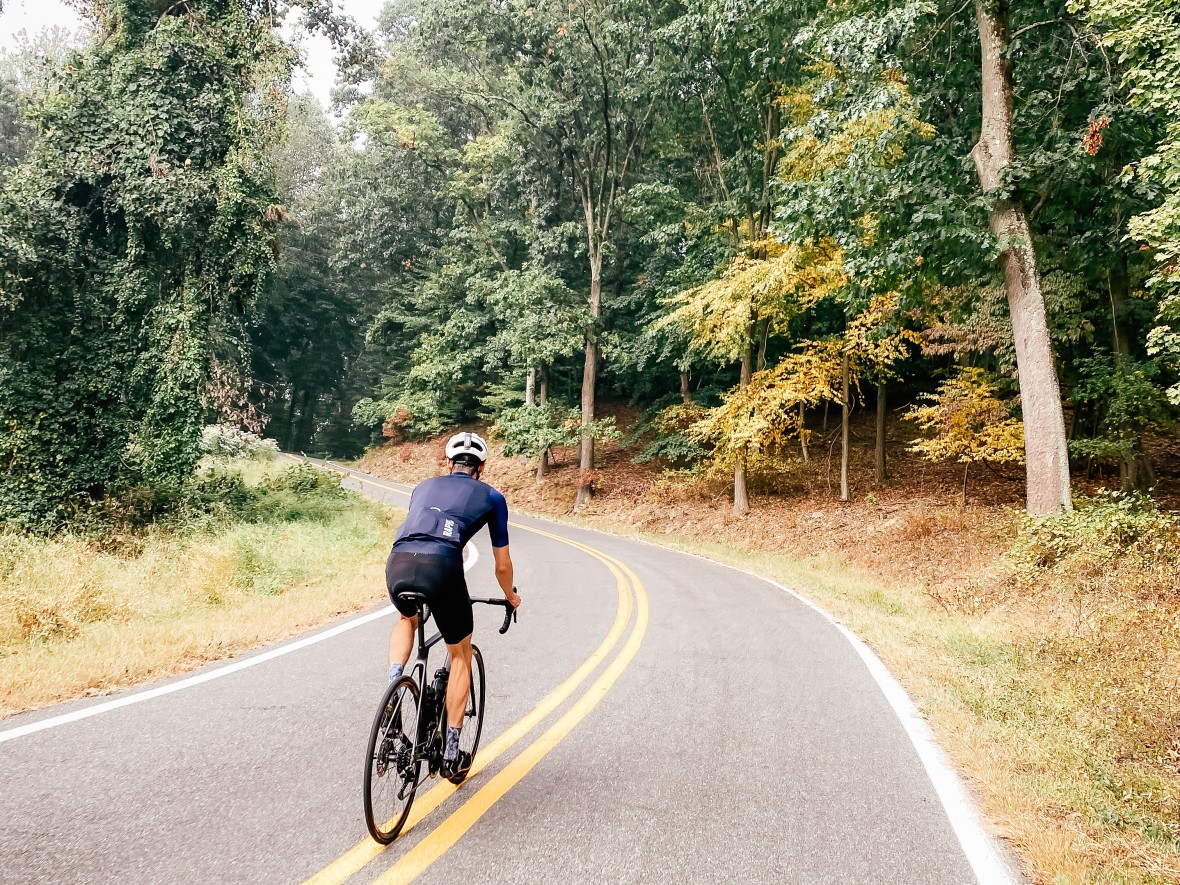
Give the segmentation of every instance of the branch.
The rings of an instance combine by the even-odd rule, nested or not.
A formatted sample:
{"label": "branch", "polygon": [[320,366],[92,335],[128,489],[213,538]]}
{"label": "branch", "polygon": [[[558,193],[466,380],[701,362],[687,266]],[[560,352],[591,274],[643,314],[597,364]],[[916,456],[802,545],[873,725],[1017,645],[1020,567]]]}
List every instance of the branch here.
{"label": "branch", "polygon": [[509,272],[511,268],[492,242],[490,238],[487,234],[482,221],[479,217],[474,208],[465,197],[460,197],[460,200],[467,209],[470,217],[474,224],[478,234],[505,272]]}
{"label": "branch", "polygon": [[613,137],[613,129],[610,116],[610,96],[609,77],[605,58],[595,39],[584,12],[579,17],[590,45],[597,60],[602,84],[602,97],[601,101],[605,135],[605,154],[603,160],[603,171],[600,179],[598,193],[598,205],[602,205],[611,163],[614,152]]}
{"label": "branch", "polygon": [[1009,40],[1014,40],[1024,33],[1031,30],[1048,25],[1065,23],[1065,19],[1052,19],[1031,24],[1023,27],[1011,34]]}
{"label": "branch", "polygon": [[742,121],[737,109],[731,89],[731,84],[724,74],[712,61],[709,66],[716,74],[721,81],[724,88],[723,93],[734,124],[734,132],[739,144],[739,149],[747,175],[747,192],[745,196],[746,212],[752,223],[753,215],[753,208],[750,201],[750,196],[754,188],[754,174],[750,159],[750,152],[746,143],[742,129]]}
{"label": "branch", "polygon": [[715,166],[718,173],[721,190],[727,201],[732,200],[724,177],[722,156],[716,138],[714,130],[711,124],[711,120],[703,93],[699,95],[705,123],[713,149]]}
{"label": "branch", "polygon": [[928,40],[914,51],[914,57],[920,57],[923,52],[928,48],[945,28],[951,22],[973,2],[973,0],[966,0],[963,4],[953,12],[936,27],[930,36]]}

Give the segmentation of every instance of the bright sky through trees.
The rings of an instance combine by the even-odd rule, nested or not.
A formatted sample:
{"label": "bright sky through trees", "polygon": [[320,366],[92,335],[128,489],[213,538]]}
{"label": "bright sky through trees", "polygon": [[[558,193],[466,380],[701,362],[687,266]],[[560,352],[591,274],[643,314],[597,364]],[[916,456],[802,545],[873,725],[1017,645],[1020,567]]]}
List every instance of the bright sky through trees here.
{"label": "bright sky through trees", "polygon": [[[59,26],[71,30],[83,28],[83,22],[76,10],[61,0],[5,0],[0,17],[0,51],[15,48],[22,30],[33,36],[45,28]],[[337,72],[329,42],[322,34],[311,35],[302,32],[293,35],[305,58],[304,69],[297,71],[292,81],[297,91],[309,91],[316,96],[325,108],[329,105],[331,92]],[[366,29],[373,29],[385,0],[339,0],[335,7],[356,19]]]}

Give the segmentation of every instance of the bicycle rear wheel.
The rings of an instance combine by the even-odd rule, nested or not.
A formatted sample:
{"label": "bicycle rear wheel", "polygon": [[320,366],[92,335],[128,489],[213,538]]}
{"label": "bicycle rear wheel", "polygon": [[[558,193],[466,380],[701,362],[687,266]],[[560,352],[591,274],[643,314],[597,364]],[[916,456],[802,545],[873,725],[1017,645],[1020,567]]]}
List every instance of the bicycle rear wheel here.
{"label": "bicycle rear wheel", "polygon": [[460,758],[465,760],[466,764],[450,779],[452,783],[461,783],[467,776],[471,763],[478,749],[483,725],[485,692],[484,677],[485,673],[482,655],[477,647],[472,645],[471,680],[468,700],[463,721],[460,725],[461,731],[459,744]]}
{"label": "bicycle rear wheel", "polygon": [[419,712],[420,689],[413,679],[404,676],[387,689],[373,723],[369,740],[364,773],[364,805],[366,825],[373,838],[384,845],[392,842],[400,832],[409,813],[417,788],[420,762],[417,758],[414,736]]}

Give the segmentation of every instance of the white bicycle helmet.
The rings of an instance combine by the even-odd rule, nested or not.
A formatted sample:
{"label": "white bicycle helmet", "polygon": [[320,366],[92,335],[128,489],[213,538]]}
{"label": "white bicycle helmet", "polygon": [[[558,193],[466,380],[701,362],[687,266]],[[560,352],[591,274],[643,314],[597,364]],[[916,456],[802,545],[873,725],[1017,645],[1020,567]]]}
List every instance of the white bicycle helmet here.
{"label": "white bicycle helmet", "polygon": [[489,450],[488,445],[482,437],[472,432],[460,432],[451,437],[446,446],[445,451],[447,460],[453,460],[460,456],[466,455],[474,457],[480,465],[486,461]]}

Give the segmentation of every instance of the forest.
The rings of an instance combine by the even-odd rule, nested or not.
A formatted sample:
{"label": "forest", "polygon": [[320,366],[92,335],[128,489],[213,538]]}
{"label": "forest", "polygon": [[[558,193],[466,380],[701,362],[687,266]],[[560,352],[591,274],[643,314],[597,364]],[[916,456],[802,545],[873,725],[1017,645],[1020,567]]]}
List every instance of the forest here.
{"label": "forest", "polygon": [[[0,645],[48,650],[112,614],[83,590],[51,605],[36,595],[95,556],[138,588],[130,560],[179,535],[216,558],[236,599],[276,593],[335,557],[349,562],[352,607],[364,600],[365,564],[386,541],[387,518],[309,473],[225,472],[226,460],[299,452],[352,461],[409,481],[439,471],[438,437],[469,426],[489,434],[510,503],[614,530],[648,531],[758,570],[761,556],[797,556],[785,573],[872,641],[927,712],[956,763],[971,773],[1037,882],[1174,882],[1180,857],[1180,664],[1180,258],[1180,4],[1151,0],[390,0],[371,33],[326,0],[78,0],[90,26],[82,38],[50,30],[0,52],[0,580],[20,588],[0,609]],[[328,36],[341,71],[329,107],[291,87],[300,59],[293,28]],[[224,595],[192,564],[177,610]],[[285,537],[294,563],[284,572],[265,552]]]}
{"label": "forest", "polygon": [[929,459],[1025,465],[1029,513],[1050,514],[1071,507],[1071,471],[1117,470],[1122,491],[1148,490],[1157,483],[1144,437],[1173,433],[1179,399],[1176,260],[1180,233],[1180,15],[1169,2],[815,2],[587,3],[390,2],[374,35],[320,4],[300,8],[303,22],[332,36],[343,67],[334,110],[288,92],[295,56],[271,5],[233,0],[175,6],[106,0],[88,5],[95,33],[90,46],[35,45],[5,55],[0,150],[0,304],[5,361],[0,371],[0,517],[45,531],[120,495],[170,500],[197,463],[199,427],[218,419],[269,435],[285,449],[353,457],[381,438],[416,438],[473,420],[494,422],[509,449],[538,459],[559,441],[577,445],[583,478],[593,469],[595,442],[617,432],[598,402],[623,401],[651,410],[649,455],[670,466],[731,475],[734,512],[748,510],[747,479],[807,453],[818,408],[910,404]]}

